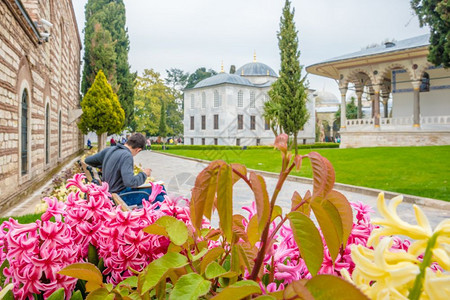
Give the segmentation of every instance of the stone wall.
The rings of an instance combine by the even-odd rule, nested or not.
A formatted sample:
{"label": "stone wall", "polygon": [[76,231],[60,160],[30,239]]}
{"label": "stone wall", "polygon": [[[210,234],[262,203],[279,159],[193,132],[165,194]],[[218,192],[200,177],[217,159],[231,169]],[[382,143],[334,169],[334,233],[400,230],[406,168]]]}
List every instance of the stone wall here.
{"label": "stone wall", "polygon": [[[79,151],[83,145],[82,137],[76,125],[74,118],[70,118],[79,107],[80,50],[81,44],[71,0],[48,1],[24,0],[17,2],[13,0],[0,1],[0,209],[11,205],[15,194],[31,186],[68,157]],[[27,95],[27,117],[26,131],[21,128],[22,112],[22,97],[26,89]],[[22,173],[22,147],[26,144],[26,170]],[[45,27],[40,23],[41,17],[53,23],[53,27]],[[51,35],[47,42],[39,33],[46,31]],[[26,138],[22,139],[22,132],[27,132]],[[49,110],[47,120],[46,113],[47,106]],[[24,14],[22,8],[28,13]]]}
{"label": "stone wall", "polygon": [[349,148],[372,147],[416,146],[450,145],[450,130],[444,131],[428,131],[417,129],[417,130],[394,132],[380,132],[382,131],[374,132],[341,132],[341,141],[340,148]]}

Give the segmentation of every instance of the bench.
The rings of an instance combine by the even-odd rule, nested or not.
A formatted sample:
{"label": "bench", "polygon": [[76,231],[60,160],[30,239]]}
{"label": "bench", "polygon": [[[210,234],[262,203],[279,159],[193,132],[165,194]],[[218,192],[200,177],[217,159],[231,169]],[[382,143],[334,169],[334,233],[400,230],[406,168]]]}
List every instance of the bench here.
{"label": "bench", "polygon": [[112,193],[112,199],[115,205],[121,207],[122,211],[131,211],[131,209],[120,196],[116,193]]}
{"label": "bench", "polygon": [[101,185],[101,180],[100,175],[99,175],[97,170],[91,166],[87,165],[84,161],[80,160],[78,160],[78,164],[79,164],[81,168],[83,173],[85,174],[87,182],[97,184],[97,185]]}

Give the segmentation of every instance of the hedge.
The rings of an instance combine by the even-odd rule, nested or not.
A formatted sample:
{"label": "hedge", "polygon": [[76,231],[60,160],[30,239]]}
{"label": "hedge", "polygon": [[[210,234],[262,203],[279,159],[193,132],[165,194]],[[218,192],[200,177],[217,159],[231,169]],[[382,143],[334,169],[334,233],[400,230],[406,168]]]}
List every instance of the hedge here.
{"label": "hedge", "polygon": [[[218,145],[182,145],[184,144],[176,145],[166,145],[166,150],[229,150],[252,149],[273,149],[274,147],[269,145],[259,146],[240,146]],[[316,143],[314,144],[297,145],[299,149],[306,149],[327,148],[339,148],[339,143]],[[152,144],[151,148],[152,150],[161,151],[163,146],[159,144]]]}

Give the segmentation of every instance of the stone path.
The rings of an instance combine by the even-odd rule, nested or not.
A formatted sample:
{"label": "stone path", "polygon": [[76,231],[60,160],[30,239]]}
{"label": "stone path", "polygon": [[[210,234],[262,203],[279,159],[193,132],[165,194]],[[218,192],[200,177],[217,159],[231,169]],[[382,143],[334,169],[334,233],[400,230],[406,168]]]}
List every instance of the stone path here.
{"label": "stone path", "polygon": [[[194,184],[197,174],[206,167],[206,163],[162,154],[157,152],[149,151],[141,151],[135,158],[135,162],[142,165],[143,167],[152,169],[152,175],[155,179],[164,181],[166,188],[170,194],[177,196],[184,196],[190,199],[190,191]],[[312,185],[291,180],[287,180],[280,193],[276,204],[282,207],[284,212],[287,212],[290,207],[290,200],[294,191],[298,191],[303,196],[307,190],[312,190]],[[243,213],[240,207],[250,205],[253,199],[253,194],[246,184],[242,180],[235,185],[233,194],[234,200],[234,210],[239,213]],[[344,194],[349,201],[357,202],[358,201],[368,204],[376,210],[376,194],[367,195],[364,189],[356,188],[357,191],[349,191],[348,186],[342,185],[342,188],[336,187],[334,188]],[[442,203],[440,200],[438,204],[444,204],[441,208],[428,207],[427,205],[419,205],[423,210],[427,216],[433,228],[442,220],[450,217],[450,203]],[[411,203],[401,203],[398,209],[399,214],[402,219],[410,223],[415,223],[414,212]],[[276,186],[277,178],[270,176],[264,176],[270,196]],[[379,216],[376,211],[372,216]]]}
{"label": "stone path", "polygon": [[[190,198],[191,189],[194,185],[197,174],[207,166],[207,163],[162,154],[157,152],[149,151],[142,151],[135,158],[136,163],[152,169],[152,175],[155,179],[164,181],[166,188],[171,195]],[[423,210],[427,216],[433,228],[440,222],[445,219],[450,217],[450,203],[433,200],[424,201],[423,205],[419,205]],[[334,188],[345,195],[349,201],[355,202],[360,201],[369,205],[375,209],[376,205],[376,194],[378,191],[354,187],[352,188],[345,185],[338,185]],[[282,207],[284,212],[287,212],[290,207],[290,200],[294,191],[296,191],[303,196],[307,190],[312,190],[312,184],[299,182],[294,180],[288,179],[282,189],[276,203]],[[233,193],[234,201],[234,208],[235,212],[245,214],[241,207],[250,205],[253,199],[253,194],[246,184],[242,180],[235,185]],[[2,216],[21,215],[35,212],[35,208],[42,198],[41,191],[46,188],[44,186],[30,197],[17,206],[3,213]],[[399,214],[406,222],[415,223],[414,212],[411,203],[402,203],[399,207]],[[266,174],[265,179],[270,196],[271,195],[278,179],[271,174]],[[442,206],[439,208],[429,207],[430,202],[436,203]],[[372,216],[378,216],[377,211]],[[367,194],[367,190],[372,193]],[[67,167],[72,166],[69,163]]]}

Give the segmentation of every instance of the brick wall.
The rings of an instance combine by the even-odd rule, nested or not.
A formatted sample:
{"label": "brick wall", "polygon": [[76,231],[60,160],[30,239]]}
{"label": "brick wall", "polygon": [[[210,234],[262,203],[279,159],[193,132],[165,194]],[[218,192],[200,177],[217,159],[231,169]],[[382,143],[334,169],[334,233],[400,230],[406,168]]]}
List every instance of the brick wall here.
{"label": "brick wall", "polygon": [[[83,144],[82,137],[76,125],[77,119],[69,123],[69,112],[79,108],[80,39],[72,6],[71,0],[52,0],[48,1],[22,0],[23,7],[29,14],[23,15],[14,0],[5,0],[0,2],[0,208],[11,205],[10,201],[17,192],[32,185],[66,158],[79,151]],[[22,130],[21,125],[21,102],[24,89],[28,91],[27,158],[27,171],[22,176],[21,165]],[[36,21],[35,29],[41,32],[46,29],[38,24],[41,17],[49,21],[54,25],[49,30],[51,35],[47,42],[40,41],[37,35],[33,33],[33,25],[27,20]],[[46,108],[48,103],[49,109],[49,138],[47,142],[46,134]],[[59,126],[61,114],[61,130]],[[49,159],[45,159],[47,151]]]}

